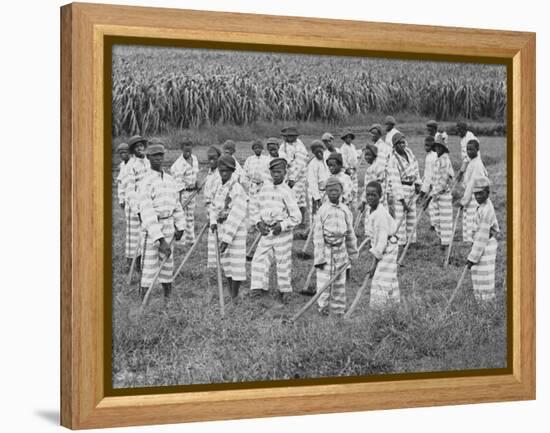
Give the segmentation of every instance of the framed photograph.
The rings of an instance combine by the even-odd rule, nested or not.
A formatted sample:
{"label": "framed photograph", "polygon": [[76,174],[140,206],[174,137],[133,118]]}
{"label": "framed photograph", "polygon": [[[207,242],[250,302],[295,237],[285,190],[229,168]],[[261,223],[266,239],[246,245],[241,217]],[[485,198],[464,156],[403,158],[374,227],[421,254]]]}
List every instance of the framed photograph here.
{"label": "framed photograph", "polygon": [[76,429],[535,399],[535,35],[530,33],[89,4],[72,4],[61,7],[61,246],[61,424]]}

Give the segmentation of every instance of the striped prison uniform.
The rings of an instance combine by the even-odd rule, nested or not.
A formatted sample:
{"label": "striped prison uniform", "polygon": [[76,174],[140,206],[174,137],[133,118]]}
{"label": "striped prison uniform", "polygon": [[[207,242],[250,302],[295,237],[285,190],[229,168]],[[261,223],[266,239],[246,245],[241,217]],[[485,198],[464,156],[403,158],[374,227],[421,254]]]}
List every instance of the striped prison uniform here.
{"label": "striped prison uniform", "polygon": [[268,290],[269,274],[272,260],[275,259],[277,271],[277,284],[279,292],[292,292],[291,279],[293,228],[301,222],[301,214],[295,198],[289,186],[285,183],[275,185],[271,182],[266,182],[260,191],[259,198],[260,209],[258,215],[258,219],[255,224],[261,221],[270,226],[280,222],[282,230],[279,235],[274,235],[271,230],[269,234],[261,237],[254,255],[251,268],[251,290]]}
{"label": "striped prison uniform", "polygon": [[386,178],[385,162],[377,156],[374,160],[372,164],[369,165],[365,171],[364,182],[364,187],[362,191],[361,198],[362,203],[365,203],[364,222],[365,228],[368,224],[368,221],[370,217],[370,207],[367,203],[366,196],[366,188],[369,182],[374,181],[379,182],[382,188],[382,194],[380,204],[386,206],[385,196],[386,196],[384,188],[385,186],[385,176]]}
{"label": "striped prison uniform", "polygon": [[500,231],[493,205],[490,199],[477,207],[474,222],[473,244],[467,260],[474,263],[471,269],[473,288],[476,299],[481,300],[489,300],[495,298],[495,267],[497,247],[497,241],[495,237]]}
{"label": "striped prison uniform", "polygon": [[248,190],[249,202],[249,207],[248,224],[252,226],[257,217],[252,214],[258,211],[257,198],[258,200],[258,194],[263,184],[267,177],[271,178],[269,171],[269,165],[270,159],[265,155],[261,153],[259,157],[254,154],[246,159],[244,166],[244,176],[241,184]]}
{"label": "striped prison uniform", "polygon": [[431,197],[432,195],[433,208],[434,226],[437,234],[441,240],[441,245],[446,246],[450,244],[453,233],[452,234],[453,216],[452,199],[451,182],[454,176],[454,172],[448,152],[443,154],[437,158],[434,167]]}
{"label": "striped prison uniform", "polygon": [[384,140],[386,144],[386,145],[390,147],[390,149],[393,149],[393,144],[392,140],[393,136],[394,135],[400,131],[394,127],[389,131],[386,134]]}
{"label": "striped prison uniform", "polygon": [[131,258],[140,257],[143,239],[142,227],[141,229],[138,190],[141,182],[148,173],[150,169],[150,164],[147,158],[139,158],[132,156],[127,164],[125,174],[125,195],[126,203],[125,207],[126,223],[126,233],[125,252],[127,258]]}
{"label": "striped prison uniform", "polygon": [[[179,199],[175,180],[167,173],[150,170],[142,182],[139,189],[140,207],[142,222],[145,233],[145,249],[141,282],[141,287],[150,287],[163,259],[159,251],[159,240],[164,237],[167,243],[171,242],[176,229],[185,230],[185,217]],[[160,270],[158,281],[162,283],[171,283],[173,279],[173,245],[172,253]]]}
{"label": "striped prison uniform", "polygon": [[[478,139],[477,138],[471,131],[466,131],[466,132],[465,136],[460,139],[461,156],[462,160],[468,160],[469,162],[469,158],[467,154],[467,144],[470,140],[474,139]],[[479,154],[478,152],[478,156],[482,156]]]}
{"label": "striped prison uniform", "polygon": [[352,182],[352,191],[351,210],[355,209],[357,204],[358,198],[358,177],[357,172],[361,155],[361,151],[358,151],[353,143],[349,144],[344,142],[340,149],[340,153],[342,154],[343,164],[343,169],[345,170],[350,169],[350,178]]}
{"label": "striped prison uniform", "polygon": [[476,180],[481,177],[488,177],[488,174],[484,165],[479,156],[477,156],[470,160],[466,168],[463,181],[465,187],[464,194],[460,202],[463,207],[463,223],[462,227],[463,233],[463,242],[473,242],[474,219],[476,211],[478,205],[473,194],[473,187]]}
{"label": "striped prison uniform", "polygon": [[118,203],[120,206],[125,205],[126,200],[125,199],[125,189],[126,175],[125,171],[128,163],[123,161],[119,165],[119,170],[118,174],[116,178],[117,191]]}
{"label": "striped prison uniform", "polygon": [[[179,195],[179,198],[182,205],[192,195],[196,189],[197,176],[197,172],[194,168],[194,155],[191,155],[192,159],[190,164],[181,154],[173,164],[170,169],[170,175],[174,178]],[[185,217],[185,224],[184,235],[182,239],[183,243],[187,245],[192,245],[195,241],[195,223],[194,216],[196,204],[196,197],[194,197],[183,210]]]}
{"label": "striped prison uniform", "polygon": [[[425,160],[424,175],[421,188],[421,191],[428,195],[431,192],[433,180],[433,175],[435,162],[437,159],[437,154],[434,150],[427,153]],[[433,228],[435,226],[434,219],[434,205],[431,200],[428,207],[428,212],[430,220],[430,224]]]}
{"label": "striped prison uniform", "polygon": [[298,139],[293,143],[283,142],[280,147],[288,163],[287,172],[289,181],[294,181],[295,183],[291,190],[295,197],[299,208],[307,207],[306,194],[306,176],[308,153],[303,143]]}
{"label": "striped prison uniform", "polygon": [[395,220],[398,222],[404,217],[404,221],[400,225],[397,235],[399,245],[405,245],[409,236],[411,236],[411,243],[416,242],[416,231],[415,227],[417,218],[416,201],[410,202],[409,211],[404,214],[404,209],[400,200],[404,199],[406,204],[415,191],[415,184],[421,184],[419,172],[418,163],[413,153],[408,147],[404,149],[408,159],[404,158],[396,152],[392,152],[388,162],[388,166],[387,177],[389,186],[387,190],[391,195],[389,210],[393,206]]}
{"label": "striped prison uniform", "polygon": [[330,175],[327,165],[323,159],[313,158],[308,166],[307,174],[308,196],[311,201],[318,200],[322,200],[325,194],[326,181]]}
{"label": "striped prison uniform", "polygon": [[[228,247],[221,256],[221,263],[225,276],[235,281],[246,281],[246,271],[245,267],[246,259],[246,245],[247,231],[246,226],[247,204],[247,196],[241,184],[232,176],[226,183],[219,186],[216,192],[212,204],[209,206],[210,224],[217,224],[219,236],[219,241],[227,243]],[[226,217],[225,221],[221,223],[217,223],[218,217]]]}
{"label": "striped prison uniform", "polygon": [[365,230],[371,241],[371,247],[370,252],[379,260],[371,283],[370,302],[370,308],[377,308],[382,307],[389,302],[399,302],[400,296],[397,274],[397,262],[398,248],[395,237],[396,222],[391,216],[386,208],[381,205],[379,205],[370,215]]}
{"label": "striped prison uniform", "polygon": [[[338,268],[346,264],[350,257],[357,256],[357,240],[353,230],[353,217],[348,207],[342,203],[334,204],[326,201],[321,207],[315,217],[313,241],[314,245],[314,266],[325,264],[323,268],[317,268],[316,272],[317,282],[317,290],[321,289],[331,278]],[[346,277],[346,271],[338,276],[329,289],[325,290],[318,299],[318,306],[320,310],[330,305],[331,312],[335,314],[344,314],[346,307],[346,293],[345,289]]]}
{"label": "striped prison uniform", "polygon": [[391,154],[392,150],[392,146],[387,144],[385,141],[380,138],[375,144],[375,147],[376,145],[378,151],[377,155],[377,159],[382,162],[384,166],[387,164],[389,157]]}
{"label": "striped prison uniform", "polygon": [[[332,175],[340,180],[343,189],[342,194],[340,199],[342,203],[349,207],[352,201],[352,191],[353,187],[351,179],[349,175],[345,174],[342,169],[338,174]],[[326,202],[328,201],[328,197],[325,195],[324,201]]]}
{"label": "striped prison uniform", "polygon": [[[204,191],[205,208],[208,218],[210,214],[210,208],[218,189],[221,185],[221,178],[217,169],[210,170],[206,176],[203,193]],[[207,258],[207,268],[216,268],[217,264],[215,242],[215,234],[210,230],[208,230],[208,238],[207,243],[208,247]]]}

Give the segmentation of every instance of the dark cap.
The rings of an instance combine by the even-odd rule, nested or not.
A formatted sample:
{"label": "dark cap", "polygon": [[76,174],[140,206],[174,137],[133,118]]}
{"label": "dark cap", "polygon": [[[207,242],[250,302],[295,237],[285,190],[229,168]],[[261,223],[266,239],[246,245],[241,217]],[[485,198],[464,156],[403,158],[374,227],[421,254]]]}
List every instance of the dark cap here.
{"label": "dark cap", "polygon": [[271,144],[279,146],[280,145],[280,141],[279,139],[274,137],[271,137],[267,139],[266,145],[269,146]]}
{"label": "dark cap", "polygon": [[434,120],[430,120],[426,123],[426,127],[432,127],[436,128],[438,127],[438,123]]}
{"label": "dark cap", "polygon": [[343,165],[343,159],[341,154],[337,152],[332,152],[327,158],[326,160],[327,162],[332,159],[337,161],[340,165]]}
{"label": "dark cap", "polygon": [[390,124],[395,125],[396,123],[396,121],[394,117],[389,115],[385,117],[385,124]]}
{"label": "dark cap", "polygon": [[146,155],[150,155],[161,154],[159,153],[165,154],[165,147],[162,141],[158,139],[154,138],[149,141],[149,144],[146,151]]}
{"label": "dark cap", "polygon": [[259,148],[264,149],[264,146],[262,141],[260,140],[254,140],[252,143],[251,148],[254,149],[256,147],[261,147]]}
{"label": "dark cap", "polygon": [[373,130],[377,130],[380,135],[383,133],[383,129],[381,125],[377,123],[373,124],[369,127],[369,132]]}
{"label": "dark cap", "polygon": [[231,170],[231,171],[235,171],[236,169],[236,164],[235,160],[232,156],[226,155],[222,155],[218,160],[218,168],[225,167]]}
{"label": "dark cap", "polygon": [[296,127],[292,126],[284,128],[281,130],[281,134],[284,136],[298,136],[299,134]]}
{"label": "dark cap", "polygon": [[312,152],[319,148],[323,150],[325,149],[324,145],[323,144],[320,140],[315,140],[311,143],[310,147]]}
{"label": "dark cap", "polygon": [[405,135],[399,132],[396,132],[392,137],[392,143],[394,147],[399,141],[400,141],[405,139]]}
{"label": "dark cap", "polygon": [[273,158],[275,159],[271,160],[269,166],[270,170],[281,166],[285,168],[286,168],[287,164],[287,161],[283,158]]}

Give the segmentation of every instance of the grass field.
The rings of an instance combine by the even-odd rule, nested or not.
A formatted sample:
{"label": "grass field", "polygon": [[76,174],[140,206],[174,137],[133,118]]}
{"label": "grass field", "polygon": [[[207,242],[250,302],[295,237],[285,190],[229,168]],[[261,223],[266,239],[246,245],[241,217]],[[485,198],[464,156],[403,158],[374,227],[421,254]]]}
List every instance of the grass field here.
{"label": "grass field", "polygon": [[[506,137],[480,137],[483,158],[494,186],[491,194],[501,229],[496,272],[497,301],[486,307],[478,307],[472,298],[470,274],[445,321],[437,323],[463,267],[469,248],[461,242],[461,223],[457,229],[451,265],[446,271],[441,268],[443,257],[425,216],[418,226],[418,245],[412,246],[399,275],[402,302],[400,308],[367,314],[365,298],[356,311],[355,318],[348,322],[332,317],[320,317],[313,307],[294,326],[285,321],[310,299],[293,292],[286,308],[277,310],[273,298],[255,301],[246,296],[250,281],[243,283],[240,305],[226,305],[226,318],[221,320],[217,302],[209,303],[206,288],[206,238],[202,241],[196,253],[175,282],[172,301],[164,308],[160,286],[155,292],[148,308],[138,324],[131,320],[129,313],[139,305],[137,290],[129,291],[125,282],[124,233],[124,217],[116,202],[116,191],[113,186],[113,387],[118,388],[167,385],[275,380],[413,372],[446,371],[506,367],[506,341]],[[417,135],[421,123],[399,126],[409,137],[409,144],[419,161],[422,174],[424,165],[423,136]],[[365,249],[352,273],[352,288],[347,295],[349,305],[362,281],[371,258]],[[293,253],[293,287],[297,292],[303,286],[311,261],[302,260]],[[450,136],[451,158],[456,170],[459,165],[458,137]],[[249,142],[238,142],[237,158],[242,162],[251,152]],[[196,210],[197,232],[206,218],[201,195]],[[201,180],[205,174],[206,146],[193,149],[201,162]],[[356,143],[362,148],[367,139],[365,132],[358,126]],[[179,244],[175,252],[176,267],[186,252]],[[167,168],[179,154],[171,149],[165,159]],[[305,135],[301,137],[306,145],[319,136]],[[294,251],[301,250],[304,240],[295,240]],[[113,154],[113,174],[116,175],[117,156]],[[172,144],[176,136],[165,136],[167,143]]]}

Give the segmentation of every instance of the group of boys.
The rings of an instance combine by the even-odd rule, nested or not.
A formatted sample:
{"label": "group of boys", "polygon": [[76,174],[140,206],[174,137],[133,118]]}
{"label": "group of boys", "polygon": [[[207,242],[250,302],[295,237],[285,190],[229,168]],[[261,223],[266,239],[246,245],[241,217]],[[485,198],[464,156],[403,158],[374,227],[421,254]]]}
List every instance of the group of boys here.
{"label": "group of boys", "polygon": [[[378,307],[400,299],[396,263],[400,245],[416,241],[417,199],[429,212],[431,225],[444,249],[450,243],[453,223],[452,192],[457,183],[463,181],[464,193],[459,205],[463,210],[463,241],[473,243],[466,265],[471,268],[475,295],[479,299],[494,299],[494,274],[498,223],[489,197],[490,183],[479,153],[479,142],[463,122],[457,123],[463,162],[456,179],[450,159],[446,133],[438,131],[437,121],[427,122],[428,135],[425,140],[426,160],[424,176],[420,176],[418,162],[392,116],[386,116],[384,127],[377,123],[369,127],[371,142],[360,152],[353,143],[355,136],[350,130],[340,135],[343,142],[340,148],[334,147],[334,135],[327,133],[311,143],[311,160],[295,126],[281,130],[282,139],[270,138],[265,141],[268,153],[264,155],[264,141],[257,140],[252,143],[253,152],[242,168],[235,156],[236,144],[228,139],[220,149],[213,145],[208,150],[208,173],[202,186],[197,181],[199,166],[190,141],[181,142],[181,154],[171,167],[169,175],[162,170],[165,148],[161,142],[134,136],[117,148],[121,158],[118,180],[118,198],[126,217],[126,255],[129,267],[133,260],[141,274],[140,290],[142,297],[156,275],[164,290],[165,297],[169,297],[173,275],[173,248],[175,240],[191,246],[195,241],[194,214],[197,191],[203,186],[209,227],[207,269],[215,269],[219,255],[231,298],[237,301],[241,284],[246,278],[247,235],[252,229],[258,232],[259,240],[252,259],[250,292],[252,297],[263,297],[268,291],[270,269],[273,261],[276,265],[279,306],[285,304],[285,295],[293,291],[291,277],[294,229],[308,227],[312,231],[318,290],[332,280],[330,288],[317,300],[320,314],[344,314],[346,307],[346,290],[351,260],[359,256],[353,220],[363,220],[373,259],[367,273],[372,279],[371,306]],[[362,157],[367,163],[363,189],[359,191],[358,170]],[[210,288],[212,275],[210,271],[207,280]]]}

